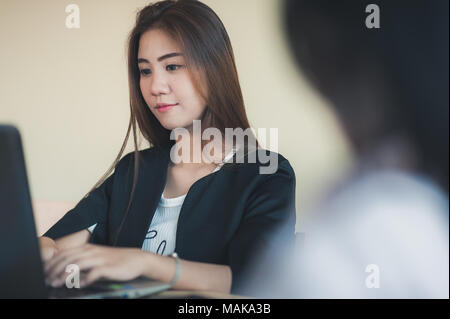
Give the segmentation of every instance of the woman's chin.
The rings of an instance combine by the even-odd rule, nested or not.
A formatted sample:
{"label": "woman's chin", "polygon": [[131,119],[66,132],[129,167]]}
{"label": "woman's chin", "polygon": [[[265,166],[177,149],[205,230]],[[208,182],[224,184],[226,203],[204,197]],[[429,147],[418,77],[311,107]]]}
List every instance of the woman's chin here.
{"label": "woman's chin", "polygon": [[173,120],[166,119],[162,121],[160,119],[160,124],[166,129],[171,131],[175,129],[185,128],[187,129],[192,127],[192,119],[191,122],[187,121],[180,121],[175,119]]}
{"label": "woman's chin", "polygon": [[174,130],[175,129],[184,128],[185,125],[181,123],[161,123],[162,126],[166,129],[170,131]]}

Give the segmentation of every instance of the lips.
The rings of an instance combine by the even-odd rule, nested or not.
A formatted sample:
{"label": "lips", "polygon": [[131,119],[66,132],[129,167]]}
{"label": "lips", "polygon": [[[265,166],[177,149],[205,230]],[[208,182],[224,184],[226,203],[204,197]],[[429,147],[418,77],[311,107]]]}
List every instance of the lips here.
{"label": "lips", "polygon": [[166,112],[168,111],[177,105],[178,105],[178,103],[176,104],[157,104],[156,109],[160,112]]}

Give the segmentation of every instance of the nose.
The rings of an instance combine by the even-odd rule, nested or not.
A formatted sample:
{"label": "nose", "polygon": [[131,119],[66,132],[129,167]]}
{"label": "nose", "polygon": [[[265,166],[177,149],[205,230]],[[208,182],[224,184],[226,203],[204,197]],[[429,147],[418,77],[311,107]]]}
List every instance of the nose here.
{"label": "nose", "polygon": [[169,94],[170,92],[170,87],[166,77],[165,76],[162,72],[154,72],[151,77],[150,89],[153,96],[158,96],[162,94]]}

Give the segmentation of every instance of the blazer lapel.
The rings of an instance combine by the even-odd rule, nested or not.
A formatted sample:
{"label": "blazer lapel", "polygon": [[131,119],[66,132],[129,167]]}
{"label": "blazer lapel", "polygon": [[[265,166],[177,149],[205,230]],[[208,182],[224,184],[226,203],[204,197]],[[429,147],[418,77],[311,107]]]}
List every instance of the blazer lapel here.
{"label": "blazer lapel", "polygon": [[117,242],[117,247],[132,247],[141,248],[149,227],[162,194],[166,183],[168,166],[170,157],[170,145],[156,149],[156,154],[151,151],[145,152],[140,152],[138,180],[133,198],[128,215],[125,221]]}

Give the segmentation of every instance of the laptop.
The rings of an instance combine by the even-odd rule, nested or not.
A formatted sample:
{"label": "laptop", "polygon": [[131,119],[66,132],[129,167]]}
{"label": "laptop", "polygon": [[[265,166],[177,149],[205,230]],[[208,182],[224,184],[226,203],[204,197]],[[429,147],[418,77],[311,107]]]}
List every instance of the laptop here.
{"label": "laptop", "polygon": [[84,298],[138,298],[148,296],[169,289],[169,284],[142,277],[126,282],[98,281],[85,288],[70,288],[66,286],[61,288],[54,288],[46,285],[38,238],[37,237],[21,141],[20,132],[12,125],[0,125],[0,260],[0,298]]}

